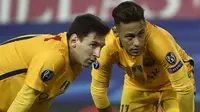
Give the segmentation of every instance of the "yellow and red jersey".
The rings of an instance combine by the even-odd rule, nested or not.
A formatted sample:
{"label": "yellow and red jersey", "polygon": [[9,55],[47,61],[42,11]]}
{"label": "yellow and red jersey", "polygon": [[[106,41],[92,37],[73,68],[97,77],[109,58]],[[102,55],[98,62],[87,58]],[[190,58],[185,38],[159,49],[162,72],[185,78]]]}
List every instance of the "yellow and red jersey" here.
{"label": "yellow and red jersey", "polygon": [[0,91],[0,95],[5,96],[1,100],[0,107],[0,111],[4,111],[7,110],[16,96],[23,84],[25,84],[34,89],[42,93],[35,102],[32,107],[30,111],[43,111],[48,108],[48,102],[57,96],[65,92],[67,88],[81,71],[82,67],[80,66],[72,67],[77,69],[76,70],[70,69],[72,68],[69,63],[69,59],[68,46],[67,40],[66,33],[61,33],[57,35],[44,34],[38,35],[27,35],[18,37],[7,41],[1,44],[0,47],[0,89],[5,91]]}

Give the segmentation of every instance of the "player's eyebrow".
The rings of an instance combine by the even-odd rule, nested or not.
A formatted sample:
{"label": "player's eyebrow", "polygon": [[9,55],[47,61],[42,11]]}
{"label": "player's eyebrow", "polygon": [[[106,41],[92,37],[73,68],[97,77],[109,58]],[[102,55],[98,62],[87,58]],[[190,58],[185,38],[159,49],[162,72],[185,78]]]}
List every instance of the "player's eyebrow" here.
{"label": "player's eyebrow", "polygon": [[91,43],[100,44],[98,42],[93,40],[92,42],[91,40]]}
{"label": "player's eyebrow", "polygon": [[125,37],[135,37],[136,35],[132,33],[129,33],[125,34]]}
{"label": "player's eyebrow", "polygon": [[141,29],[137,34],[145,32],[145,29]]}
{"label": "player's eyebrow", "polygon": [[142,29],[138,32],[142,32],[146,30],[145,29]]}
{"label": "player's eyebrow", "polygon": [[105,45],[105,43],[103,44],[100,43],[94,40],[90,42],[98,45],[106,46]]}

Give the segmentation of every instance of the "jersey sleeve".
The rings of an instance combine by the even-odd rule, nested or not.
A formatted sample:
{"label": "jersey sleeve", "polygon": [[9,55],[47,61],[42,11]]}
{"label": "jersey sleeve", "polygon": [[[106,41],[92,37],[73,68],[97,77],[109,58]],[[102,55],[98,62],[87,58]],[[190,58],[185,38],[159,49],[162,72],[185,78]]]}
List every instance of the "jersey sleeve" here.
{"label": "jersey sleeve", "polygon": [[109,84],[110,77],[112,68],[112,64],[115,63],[116,57],[116,56],[110,54],[110,47],[107,45],[103,47],[101,51],[100,57],[97,62],[98,63],[94,64],[92,71],[92,76],[91,91],[92,97],[95,104],[97,108],[102,109],[107,108],[110,104],[107,94],[107,91]]}
{"label": "jersey sleeve", "polygon": [[30,111],[30,109],[32,105],[35,101],[38,96],[39,96],[38,91],[35,90],[31,88],[25,84],[23,86],[17,95],[15,99],[11,105],[8,110],[8,112],[26,112]]}
{"label": "jersey sleeve", "polygon": [[151,35],[151,37],[148,43],[148,47],[150,52],[153,56],[164,68],[165,69],[170,81],[172,86],[177,92],[177,99],[180,107],[180,111],[183,112],[193,112],[194,108],[194,94],[193,86],[188,76],[188,74],[187,69],[178,52],[175,45],[171,39],[169,38],[174,38],[168,33],[169,34],[164,33],[161,31],[157,31]]}
{"label": "jersey sleeve", "polygon": [[186,66],[188,72],[188,76],[190,79],[194,87],[194,94],[196,94],[196,87],[195,80],[194,65],[194,60],[191,58],[193,57],[191,57],[177,44],[176,43],[176,47],[181,57],[181,58]]}
{"label": "jersey sleeve", "polygon": [[194,95],[196,92],[195,77],[194,74],[195,76],[194,71],[194,59],[193,61],[192,57],[191,57],[181,48],[182,47],[178,45],[180,44],[177,44],[176,40],[169,34],[170,33],[161,28],[158,28],[164,32],[162,33],[166,33],[164,34],[169,35],[169,39],[171,39],[175,45],[176,49],[177,49],[178,53],[186,66],[188,74],[189,77],[192,82],[192,83],[194,87]]}
{"label": "jersey sleeve", "polygon": [[41,52],[35,55],[32,59],[28,68],[27,76],[26,77],[25,84],[26,84],[30,87],[41,92],[48,92],[50,88],[51,90],[52,85],[55,81],[56,80],[55,76],[61,72],[65,65],[65,61],[64,58],[60,52],[55,50],[49,50],[51,51],[47,51]]}

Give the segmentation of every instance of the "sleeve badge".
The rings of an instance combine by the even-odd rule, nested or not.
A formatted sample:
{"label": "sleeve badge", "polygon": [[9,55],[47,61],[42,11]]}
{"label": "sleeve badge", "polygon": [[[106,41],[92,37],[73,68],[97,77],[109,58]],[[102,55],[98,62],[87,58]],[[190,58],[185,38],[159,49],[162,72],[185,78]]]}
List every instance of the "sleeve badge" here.
{"label": "sleeve badge", "polygon": [[93,64],[94,69],[99,69],[100,65],[98,61],[96,60]]}
{"label": "sleeve badge", "polygon": [[165,57],[167,62],[172,65],[175,65],[177,60],[176,57],[173,52],[168,52],[170,53],[167,53],[166,57]]}
{"label": "sleeve badge", "polygon": [[41,75],[41,80],[44,82],[48,81],[53,78],[54,72],[48,69],[47,69],[43,71]]}

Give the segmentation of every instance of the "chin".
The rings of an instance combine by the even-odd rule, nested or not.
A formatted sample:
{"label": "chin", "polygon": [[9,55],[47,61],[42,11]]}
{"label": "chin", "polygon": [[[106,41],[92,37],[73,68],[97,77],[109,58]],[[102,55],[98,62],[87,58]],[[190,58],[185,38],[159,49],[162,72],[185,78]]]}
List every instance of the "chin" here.
{"label": "chin", "polygon": [[82,66],[87,68],[90,67],[91,64],[85,63],[83,64],[82,65]]}

